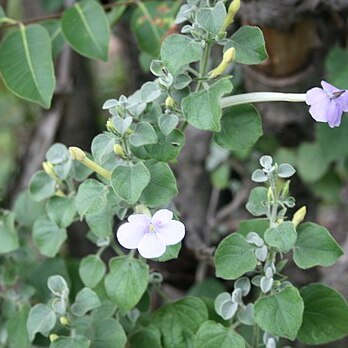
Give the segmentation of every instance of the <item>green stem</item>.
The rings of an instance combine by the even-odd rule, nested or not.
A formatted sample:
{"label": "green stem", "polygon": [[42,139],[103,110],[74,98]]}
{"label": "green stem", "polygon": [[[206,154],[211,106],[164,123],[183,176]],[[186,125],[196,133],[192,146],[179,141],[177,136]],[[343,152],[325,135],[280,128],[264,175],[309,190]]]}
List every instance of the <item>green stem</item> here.
{"label": "green stem", "polygon": [[254,92],[252,93],[248,93],[230,96],[221,99],[221,108],[227,108],[232,106],[251,103],[266,102],[282,101],[291,102],[306,102],[306,93],[291,93],[269,92]]}
{"label": "green stem", "polygon": [[[211,43],[206,43],[206,45],[204,49],[203,57],[200,63],[199,76],[200,79],[201,79],[205,76],[207,72],[207,68],[210,54],[211,48],[212,47]],[[202,84],[202,80],[200,80],[199,79],[196,89],[196,91],[199,91],[200,89]]]}
{"label": "green stem", "polygon": [[259,344],[259,338],[260,330],[258,325],[256,324],[254,325],[253,334],[253,347],[257,348]]}

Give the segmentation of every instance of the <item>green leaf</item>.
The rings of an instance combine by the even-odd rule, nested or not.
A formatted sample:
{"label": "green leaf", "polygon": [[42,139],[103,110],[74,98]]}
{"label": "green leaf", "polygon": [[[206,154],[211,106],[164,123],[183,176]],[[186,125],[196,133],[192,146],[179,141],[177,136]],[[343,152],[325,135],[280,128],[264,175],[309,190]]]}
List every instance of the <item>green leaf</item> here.
{"label": "green leaf", "polygon": [[16,95],[22,98],[39,104],[45,108],[50,107],[55,85],[55,81],[53,65],[51,53],[51,41],[47,31],[41,25],[32,25],[27,27],[22,26],[6,35],[1,44],[0,49],[0,72],[5,84],[8,89]]}
{"label": "green leaf", "polygon": [[293,222],[286,221],[275,227],[267,229],[264,235],[264,238],[267,244],[270,246],[278,248],[281,252],[285,253],[289,252],[294,245],[296,241],[297,235]]}
{"label": "green leaf", "polygon": [[188,297],[183,299],[166,305],[155,312],[151,321],[151,323],[157,327],[161,332],[163,348],[193,347],[194,337],[199,328],[204,322],[208,320],[208,312],[204,303],[201,299],[193,297]]}
{"label": "green leaf", "polygon": [[124,165],[116,166],[111,175],[111,185],[116,194],[130,204],[136,203],[139,199],[145,187],[149,184],[150,180],[150,175],[149,171],[142,162],[136,164]]}
{"label": "green leaf", "polygon": [[[13,210],[16,216],[16,220],[20,225],[31,228],[34,223],[39,216],[44,214],[45,210],[45,206],[44,202],[36,202],[32,197],[28,190],[22,192],[15,201]],[[30,209],[30,214],[27,213]]]}
{"label": "green leaf", "polygon": [[220,103],[221,98],[223,95],[232,91],[232,83],[227,79],[220,79],[207,89],[203,89],[197,92],[193,92],[182,100],[182,111],[189,124],[197,128],[204,130],[219,131],[221,130],[221,126],[220,122],[222,114],[222,109]]}
{"label": "green leaf", "polygon": [[79,187],[76,197],[76,206],[77,210],[81,217],[86,215],[97,214],[103,210],[107,203],[107,197],[109,190],[107,186],[94,179],[86,179]]}
{"label": "green leaf", "polygon": [[94,291],[86,287],[81,290],[80,290],[76,296],[75,302],[72,304],[71,309],[72,314],[76,316],[81,317],[91,310],[96,308],[100,306],[101,302],[98,296]]}
{"label": "green leaf", "polygon": [[210,173],[210,178],[212,183],[214,187],[218,188],[219,190],[223,190],[228,188],[230,184],[230,174],[231,170],[229,164],[226,163],[221,165],[215,169]]}
{"label": "green leaf", "polygon": [[139,122],[136,127],[133,134],[129,137],[130,142],[132,145],[137,147],[150,144],[154,144],[156,143],[158,139],[155,131],[151,124],[147,122]]}
{"label": "green leaf", "polygon": [[101,212],[97,214],[90,214],[86,216],[86,221],[91,230],[92,233],[99,238],[106,238],[112,236],[113,220],[115,213],[114,209],[107,204],[105,209]]}
{"label": "green leaf", "polygon": [[244,220],[240,221],[240,223],[237,231],[235,232],[244,236],[245,237],[251,232],[255,232],[260,235],[259,236],[263,238],[264,234],[266,230],[269,226],[269,220],[260,218],[258,219],[254,219]]}
{"label": "green leaf", "polygon": [[141,199],[148,207],[164,205],[174,198],[178,193],[176,184],[176,180],[174,175],[172,171],[168,165],[162,162],[148,161],[150,162],[145,162],[145,164],[150,173],[151,178],[149,183],[146,187],[142,193]]}
{"label": "green leaf", "polygon": [[332,237],[327,229],[319,225],[312,223],[304,223],[299,226],[297,230],[298,234],[297,240],[294,249],[294,260],[297,266],[303,269],[310,268],[316,266],[325,266],[325,267],[333,265],[343,253],[342,249]]}
{"label": "green leaf", "polygon": [[196,42],[192,39],[186,36],[178,34],[173,34],[166,38],[163,42],[161,48],[161,57],[164,64],[173,75],[177,75],[183,68],[193,62],[199,61],[203,55],[203,50],[199,43]]}
{"label": "green leaf", "polygon": [[9,319],[6,323],[6,327],[8,335],[8,339],[9,347],[22,348],[28,348],[32,345],[30,345],[29,337],[26,325],[29,311],[28,305],[22,304],[20,309],[13,315]]}
{"label": "green leaf", "polygon": [[246,205],[246,209],[252,214],[255,216],[259,216],[266,215],[267,213],[267,207],[265,204],[267,201],[267,192],[268,192],[267,188],[263,187],[256,187],[251,190],[248,201]]}
{"label": "green leaf", "polygon": [[140,94],[141,96],[142,102],[147,103],[153,102],[154,101],[161,96],[161,90],[159,87],[155,82],[150,81],[143,84],[140,90]]}
{"label": "green leaf", "polygon": [[241,235],[234,233],[223,239],[218,246],[214,256],[214,261],[216,268],[216,276],[225,279],[237,279],[245,273],[254,270],[257,264],[257,260],[254,254],[253,248],[249,245]]}
{"label": "green leaf", "polygon": [[107,133],[103,133],[96,136],[93,140],[91,146],[91,150],[94,160],[100,165],[105,167],[110,168],[109,163],[115,163],[116,156],[114,150],[114,146],[117,142],[117,138],[113,134]]}
{"label": "green leaf", "polygon": [[77,3],[73,6],[65,10],[61,21],[62,31],[64,36],[71,47],[77,52],[86,57],[96,59],[100,59],[104,61],[108,61],[108,50],[110,33],[107,19],[104,10],[96,1],[90,0],[84,0]]}
{"label": "green leaf", "polygon": [[46,305],[42,304],[37,304],[33,307],[32,307],[29,313],[27,321],[27,329],[29,336],[31,342],[35,337],[36,333],[41,333],[46,337],[55,325],[56,321],[56,314],[51,308]]}
{"label": "green leaf", "polygon": [[75,197],[71,197],[63,196],[65,197],[54,196],[49,199],[46,206],[46,210],[49,218],[59,226],[63,228],[68,226],[72,223],[76,213],[75,201]]}
{"label": "green leaf", "polygon": [[174,114],[168,114],[170,115],[164,114],[162,114],[158,119],[158,125],[161,131],[164,135],[168,135],[175,129],[178,124],[179,120],[178,116]]}
{"label": "green leaf", "polygon": [[328,81],[335,86],[340,89],[348,89],[348,63],[347,65],[348,58],[348,54],[346,50],[342,48],[338,47],[333,47],[330,51],[325,60],[326,69],[325,70],[328,75]]}
{"label": "green leaf", "polygon": [[160,50],[162,41],[168,31],[173,24],[174,20],[174,16],[177,10],[177,6],[173,5],[172,1],[148,1],[143,3],[139,3],[131,18],[131,28],[134,35],[141,50],[144,51],[153,57],[158,57]]}
{"label": "green leaf", "polygon": [[55,223],[44,216],[42,216],[34,223],[33,230],[33,238],[35,243],[39,249],[42,254],[49,257],[54,257],[58,252],[61,246],[65,241],[67,237],[67,231],[63,228],[59,228]]}
{"label": "green leaf", "polygon": [[252,26],[243,26],[235,32],[232,36],[230,42],[227,43],[224,49],[226,51],[229,47],[234,47],[236,51],[236,61],[243,64],[258,64],[268,58],[263,35],[262,31],[258,27]]}
{"label": "green leaf", "polygon": [[302,342],[308,345],[315,345],[328,343],[342,338],[348,334],[348,328],[347,324],[348,320],[348,306],[347,302],[341,294],[335,290],[322,284],[312,284],[301,289],[300,293],[304,302],[304,310],[303,321],[299,332],[298,337]]}
{"label": "green leaf", "polygon": [[95,255],[89,255],[84,257],[81,262],[79,268],[79,274],[81,279],[85,285],[90,288],[94,288],[102,279],[106,272],[106,266],[99,256]]}
{"label": "green leaf", "polygon": [[172,245],[167,246],[164,254],[159,257],[154,259],[155,261],[160,262],[166,262],[166,261],[178,258],[179,253],[181,249],[182,244],[180,241],[178,244]]}
{"label": "green leaf", "polygon": [[146,348],[162,348],[162,346],[160,340],[160,336],[158,332],[159,331],[152,330],[148,328],[141,328],[141,329],[132,335],[131,335],[129,339],[131,348],[135,348],[139,347]]}
{"label": "green leaf", "polygon": [[207,321],[200,327],[197,333],[196,339],[194,347],[197,348],[245,348],[245,342],[242,336],[241,336],[232,330],[220,324],[213,321]]}
{"label": "green leaf", "polygon": [[224,112],[221,122],[221,132],[215,133],[214,138],[217,144],[227,149],[236,151],[247,150],[251,148],[263,134],[261,118],[257,110],[252,105],[246,104],[232,107]]}
{"label": "green leaf", "polygon": [[105,279],[105,288],[108,295],[117,305],[122,311],[127,311],[133,308],[137,304],[147,288],[149,275],[149,267],[143,262],[126,256],[124,257],[117,257],[110,260],[109,265],[110,270]]}
{"label": "green leaf", "polygon": [[300,146],[298,150],[298,156],[297,169],[299,174],[304,181],[310,183],[315,182],[322,178],[328,169],[329,167],[329,162],[325,156],[322,153],[319,143],[307,143],[303,142]]}
{"label": "green leaf", "polygon": [[48,198],[54,195],[56,188],[56,182],[47,174],[43,171],[39,171],[34,174],[29,183],[29,191],[33,199],[38,202]]}
{"label": "green leaf", "polygon": [[279,292],[272,295],[261,298],[256,302],[254,306],[256,323],[260,326],[262,330],[266,331],[276,336],[284,337],[294,341],[300,328],[302,321],[304,306],[303,301],[298,291],[295,287],[290,285],[286,287]]}
{"label": "green leaf", "polygon": [[52,57],[53,59],[57,57],[65,43],[65,40],[62,33],[60,22],[60,20],[49,20],[41,22],[41,26],[45,27],[49,34],[51,40],[52,50]]}
{"label": "green leaf", "polygon": [[57,175],[63,180],[67,179],[72,170],[73,166],[73,162],[67,148],[64,144],[58,143],[51,145],[46,154],[46,159],[54,165],[54,170]]}
{"label": "green leaf", "polygon": [[14,213],[10,212],[4,212],[2,216],[0,218],[0,254],[2,254],[10,252],[15,250],[19,248],[19,242],[17,232],[15,226],[15,217]]}
{"label": "green leaf", "polygon": [[347,139],[348,127],[348,119],[343,117],[340,126],[341,127],[331,128],[326,124],[316,124],[316,136],[320,146],[322,154],[326,161],[339,160],[345,157],[347,157],[348,153]]}
{"label": "green leaf", "polygon": [[152,158],[158,161],[164,162],[168,162],[176,159],[184,145],[184,136],[182,132],[176,129],[167,136],[161,133],[162,132],[157,132],[158,142],[152,145],[145,145],[144,148],[146,153]]}
{"label": "green leaf", "polygon": [[68,337],[60,338],[57,340],[51,343],[50,348],[88,348],[90,347],[90,343],[86,337],[78,335],[73,336],[75,337]]}
{"label": "green leaf", "polygon": [[219,2],[212,8],[201,8],[197,10],[196,15],[196,21],[203,29],[212,34],[219,35],[222,30],[224,26],[224,22],[226,15],[226,10],[225,6],[223,2]]}
{"label": "green leaf", "polygon": [[124,348],[127,341],[127,337],[122,326],[116,319],[112,318],[105,318],[107,319],[98,320],[93,323],[93,335],[91,338],[92,343],[91,344],[91,348]]}

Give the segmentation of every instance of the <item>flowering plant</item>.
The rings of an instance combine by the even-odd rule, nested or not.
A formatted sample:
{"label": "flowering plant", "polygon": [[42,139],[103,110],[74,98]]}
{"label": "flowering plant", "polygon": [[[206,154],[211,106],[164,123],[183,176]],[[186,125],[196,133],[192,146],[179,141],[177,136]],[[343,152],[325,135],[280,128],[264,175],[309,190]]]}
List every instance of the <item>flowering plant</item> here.
{"label": "flowering plant", "polygon": [[[270,101],[305,102],[311,106],[309,111],[315,120],[337,127],[341,121],[342,112],[348,111],[348,93],[322,81],[322,89],[314,88],[303,94],[264,92],[229,95],[233,89],[230,72],[235,63],[257,64],[267,58],[262,32],[258,27],[244,26],[228,37],[229,29],[240,6],[240,0],[226,1],[189,0],[180,7],[175,24],[184,23],[181,32],[165,37],[157,58],[151,61],[150,69],[155,77],[131,95],[107,100],[102,107],[109,113],[105,131],[93,139],[90,154],[76,147],[55,144],[47,151],[43,169],[33,175],[28,190],[21,194],[12,211],[2,211],[0,229],[0,253],[3,260],[0,279],[1,303],[4,309],[1,320],[1,342],[10,347],[49,346],[53,348],[66,347],[204,348],[225,347],[281,347],[297,339],[310,346],[335,341],[347,335],[348,306],[343,296],[324,284],[311,284],[300,289],[283,270],[288,262],[287,255],[292,252],[294,263],[301,269],[332,266],[343,252],[327,229],[315,223],[305,222],[306,208],[302,207],[293,214],[288,210],[295,207],[295,200],[290,193],[290,179],[296,172],[290,163],[278,163],[268,154],[260,158],[260,168],[252,171],[251,180],[262,185],[251,190],[245,209],[256,218],[241,221],[237,231],[225,231],[224,238],[206,251],[204,263],[213,265],[217,278],[229,281],[212,294],[201,289],[175,301],[170,301],[164,290],[164,278],[156,269],[156,263],[176,259],[190,231],[173,201],[178,193],[176,178],[172,168],[186,142],[184,132],[188,126],[212,133],[214,151],[225,154],[224,161],[233,153],[250,150],[263,134],[260,114],[250,103]],[[96,252],[83,257],[77,266],[76,280],[67,272],[63,255],[68,226],[80,220],[88,226],[87,238],[95,245]],[[85,0],[70,9],[64,20],[96,4]],[[213,47],[221,53],[221,62],[211,64],[210,60]],[[163,306],[154,305],[154,293],[163,298]],[[18,329],[21,339],[19,344],[14,337]],[[28,277],[28,264],[32,265],[33,270]]]}

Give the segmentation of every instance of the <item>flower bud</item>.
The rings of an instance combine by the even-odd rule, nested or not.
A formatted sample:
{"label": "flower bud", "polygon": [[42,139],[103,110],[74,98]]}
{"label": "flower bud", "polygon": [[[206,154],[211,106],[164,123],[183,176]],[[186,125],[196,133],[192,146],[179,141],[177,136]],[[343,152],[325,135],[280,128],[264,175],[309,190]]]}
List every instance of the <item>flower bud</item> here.
{"label": "flower bud", "polygon": [[42,165],[43,168],[47,175],[48,174],[50,177],[55,178],[56,178],[56,174],[54,168],[54,167],[51,162],[50,162],[46,161],[48,162],[43,162]]}
{"label": "flower bud", "polygon": [[166,108],[174,108],[175,104],[175,102],[172,97],[168,96],[165,101],[165,104]]}
{"label": "flower bud", "polygon": [[55,193],[56,196],[61,197],[65,197],[65,196],[64,192],[60,189],[58,189]]}
{"label": "flower bud", "polygon": [[304,206],[295,212],[295,213],[293,217],[292,221],[295,227],[297,227],[304,219],[306,215],[306,206]]}
{"label": "flower bud", "polygon": [[222,74],[226,69],[229,65],[229,64],[235,60],[235,49],[236,48],[232,47],[228,49],[227,49],[223,55],[223,57],[221,63],[214,69],[209,73],[209,77],[212,78],[214,78]]}
{"label": "flower bud", "polygon": [[274,200],[274,196],[273,191],[271,187],[269,187],[267,193],[267,199],[269,202],[273,202]]}
{"label": "flower bud", "polygon": [[140,204],[135,207],[134,212],[137,214],[144,214],[151,218],[151,213],[149,209],[146,205],[142,204]]}
{"label": "flower bud", "polygon": [[236,14],[240,8],[241,2],[240,4],[240,0],[232,0],[232,1],[229,6],[227,15],[225,19],[222,31],[225,31],[228,27],[228,26],[232,24],[234,20]]}
{"label": "flower bud", "polygon": [[70,324],[70,323],[67,317],[65,316],[61,316],[59,320],[60,320],[60,323],[64,326],[66,326]]}
{"label": "flower bud", "polygon": [[116,130],[114,126],[113,122],[111,118],[109,118],[106,123],[106,126],[107,130],[113,133],[117,131]]}
{"label": "flower bud", "polygon": [[56,334],[50,334],[49,337],[50,342],[53,342],[57,340],[58,338],[59,340],[59,336]]}
{"label": "flower bud", "polygon": [[70,155],[73,160],[82,161],[87,157],[83,150],[77,147],[69,147],[69,151]]}
{"label": "flower bud", "polygon": [[119,144],[115,144],[113,150],[114,148],[114,152],[119,156],[122,158],[125,158],[126,156],[126,155],[121,145]]}

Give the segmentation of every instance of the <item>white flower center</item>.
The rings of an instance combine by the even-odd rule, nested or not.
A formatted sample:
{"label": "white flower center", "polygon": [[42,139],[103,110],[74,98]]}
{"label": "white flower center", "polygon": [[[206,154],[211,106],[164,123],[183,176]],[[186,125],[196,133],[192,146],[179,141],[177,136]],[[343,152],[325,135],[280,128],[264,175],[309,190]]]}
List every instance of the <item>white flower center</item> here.
{"label": "white flower center", "polygon": [[154,232],[155,230],[155,226],[151,223],[150,222],[149,228],[149,232]]}

